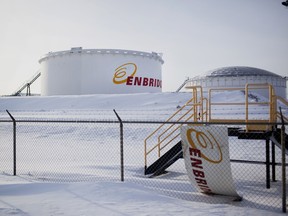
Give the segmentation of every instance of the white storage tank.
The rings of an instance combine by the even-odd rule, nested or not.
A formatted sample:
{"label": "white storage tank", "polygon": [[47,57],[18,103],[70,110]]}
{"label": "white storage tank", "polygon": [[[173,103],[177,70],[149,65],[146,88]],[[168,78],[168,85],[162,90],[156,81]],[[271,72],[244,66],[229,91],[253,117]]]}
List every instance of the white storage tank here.
{"label": "white storage tank", "polygon": [[56,95],[70,95],[93,94],[112,94],[127,93],[162,92],[162,63],[163,65],[162,55],[154,52],[150,53],[130,50],[102,49],[83,49],[79,47],[67,51],[51,52],[42,57],[39,61],[41,74],[41,95],[45,96]]}
{"label": "white storage tank", "polygon": [[[276,95],[286,98],[286,77],[282,77],[274,73],[261,69],[252,67],[238,66],[233,66],[229,67],[225,67],[212,70],[206,73],[205,75],[192,78],[187,81],[186,86],[202,86],[204,91],[208,91],[209,89],[222,88],[244,88],[247,83],[254,84],[261,84],[266,83],[271,84],[274,88]],[[267,90],[259,90],[256,92],[268,98]]]}

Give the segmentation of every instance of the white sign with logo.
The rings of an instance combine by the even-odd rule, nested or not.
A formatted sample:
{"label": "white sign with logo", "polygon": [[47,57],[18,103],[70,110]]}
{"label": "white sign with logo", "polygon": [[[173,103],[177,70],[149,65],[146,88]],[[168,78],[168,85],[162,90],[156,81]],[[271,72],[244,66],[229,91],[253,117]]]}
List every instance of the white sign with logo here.
{"label": "white sign with logo", "polygon": [[192,184],[197,188],[199,192],[210,194],[218,194],[239,197],[236,191],[232,176],[230,160],[229,154],[228,137],[227,127],[221,126],[182,126],[181,130],[181,134],[183,153],[185,164],[189,178]]}

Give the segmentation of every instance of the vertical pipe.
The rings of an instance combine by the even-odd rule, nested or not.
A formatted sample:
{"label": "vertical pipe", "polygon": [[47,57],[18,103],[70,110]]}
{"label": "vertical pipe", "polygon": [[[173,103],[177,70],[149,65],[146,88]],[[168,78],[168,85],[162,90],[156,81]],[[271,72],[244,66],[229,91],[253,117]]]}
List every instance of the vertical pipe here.
{"label": "vertical pipe", "polygon": [[[248,117],[249,119],[248,114],[248,110],[249,112],[248,107],[248,84],[249,86],[248,82],[245,87],[245,121],[247,124],[248,121]],[[246,132],[248,132],[248,126],[246,123]]]}
{"label": "vertical pipe", "polygon": [[124,181],[124,155],[123,140],[123,123],[120,117],[115,110],[114,108],[113,110],[118,119],[120,123],[120,163],[121,177],[121,181]]}
{"label": "vertical pipe", "polygon": [[268,85],[269,97],[269,122],[271,123],[272,122],[273,108],[272,93],[272,89],[270,85]]}
{"label": "vertical pipe", "polygon": [[121,180],[123,183],[124,179],[124,155],[123,140],[123,124],[121,120],[120,127],[120,155],[122,156],[120,156],[121,176]]}
{"label": "vertical pipe", "polygon": [[197,102],[197,90],[195,86],[193,89],[193,105],[192,103],[193,109],[193,115],[192,113],[193,117],[193,121],[196,122],[197,122],[197,104],[196,106],[194,105],[198,103]]}
{"label": "vertical pipe", "polygon": [[276,182],[276,171],[275,167],[276,169],[275,154],[275,143],[272,142],[272,181],[275,182]]}
{"label": "vertical pipe", "polygon": [[281,128],[281,138],[282,154],[282,191],[282,209],[286,214],[286,168],[285,163],[286,165],[285,150],[285,128],[284,123]]}
{"label": "vertical pipe", "polygon": [[286,212],[286,163],[285,150],[286,152],[285,145],[285,130],[284,121],[281,108],[280,106],[280,112],[282,124],[281,129],[281,143],[282,161],[282,210],[285,214]]}
{"label": "vertical pipe", "polygon": [[207,121],[209,120],[209,121],[213,120],[211,118],[211,111],[212,113],[211,108],[211,102],[212,104],[211,97],[211,93],[212,95],[211,91],[213,90],[209,89],[208,100],[208,120],[206,118],[206,122]]}
{"label": "vertical pipe", "polygon": [[203,123],[204,119],[204,114],[203,116],[204,110],[203,111],[204,107],[203,106],[204,100],[202,88],[200,85],[199,89],[200,87],[200,105],[201,113],[199,117],[199,122],[201,120]]}
{"label": "vertical pipe", "polygon": [[13,123],[13,175],[16,176],[16,162],[17,164],[16,159],[16,122],[14,118]]}
{"label": "vertical pipe", "polygon": [[266,139],[266,188],[269,189],[270,187],[270,157],[269,144],[270,140],[268,139]]}
{"label": "vertical pipe", "polygon": [[15,119],[7,109],[6,111],[12,120],[13,122],[13,175],[16,176],[16,121]]}

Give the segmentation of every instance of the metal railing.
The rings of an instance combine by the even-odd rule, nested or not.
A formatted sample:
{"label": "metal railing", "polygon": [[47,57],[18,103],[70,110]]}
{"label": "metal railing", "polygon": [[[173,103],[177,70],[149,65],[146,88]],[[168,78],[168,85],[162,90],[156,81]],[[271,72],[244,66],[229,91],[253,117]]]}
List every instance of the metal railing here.
{"label": "metal railing", "polygon": [[[279,111],[277,110],[276,109],[277,113],[276,115],[278,116],[276,118],[279,120],[286,122],[288,122],[288,116],[285,116],[282,112],[281,114],[279,109]],[[288,108],[288,101],[287,101],[283,98],[278,96],[274,97],[276,98],[276,102],[274,103],[278,104],[279,102],[282,103],[283,103],[284,107],[285,105],[287,110]]]}
{"label": "metal railing", "polygon": [[[272,126],[265,125],[265,123],[276,123],[280,116],[279,112],[277,108],[277,103],[280,101],[288,107],[288,102],[284,99],[278,96],[276,96],[272,84],[246,84],[245,88],[225,88],[209,89],[209,122],[237,122],[241,123],[244,122],[248,123],[250,122],[261,123],[259,124],[246,124],[246,131],[263,131],[272,130]],[[233,106],[241,106],[245,109],[245,113],[243,114],[243,118],[213,118],[213,110],[212,106],[230,107]],[[245,97],[245,102],[232,103],[226,102],[213,102],[212,93],[218,91],[222,92],[237,91],[244,91]],[[268,101],[249,101],[249,91],[258,89],[263,89],[268,91]],[[256,119],[255,116],[252,120],[250,117],[251,109],[252,106],[259,106],[263,107],[267,106],[267,115],[268,115],[266,119]],[[288,118],[284,116],[284,119],[287,120]]]}
{"label": "metal railing", "polygon": [[[161,155],[161,151],[167,146],[180,136],[179,128],[181,127],[181,124],[176,124],[179,122],[194,122],[203,121],[203,119],[207,119],[208,114],[206,110],[208,101],[203,96],[203,91],[201,86],[188,87],[192,90],[192,98],[188,101],[172,115],[162,124],[154,131],[144,140],[144,159],[145,167],[147,167],[147,156],[157,148],[157,153],[159,158]],[[152,144],[152,147],[148,147],[148,142],[153,136],[157,136],[157,142]],[[166,128],[164,128],[168,125],[164,123],[174,121],[175,123],[170,125]],[[189,106],[188,110],[184,110]],[[205,106],[202,105],[204,101]],[[184,111],[184,113],[181,112]]]}

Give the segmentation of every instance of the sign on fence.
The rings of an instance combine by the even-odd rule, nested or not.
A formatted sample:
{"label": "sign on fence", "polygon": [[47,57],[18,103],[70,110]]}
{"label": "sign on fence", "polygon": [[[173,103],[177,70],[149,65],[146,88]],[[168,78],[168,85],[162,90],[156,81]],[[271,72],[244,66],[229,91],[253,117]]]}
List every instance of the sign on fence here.
{"label": "sign on fence", "polygon": [[240,197],[239,196],[236,191],[232,177],[228,141],[228,134],[227,127],[223,126],[186,126],[182,126],[181,130],[181,134],[183,153],[185,164],[189,178],[192,184],[197,188],[199,192],[210,194],[216,194]]}

